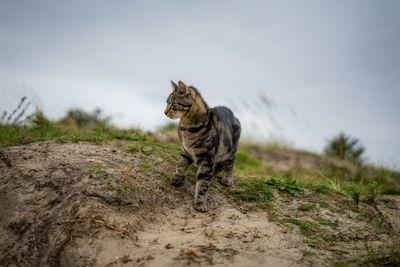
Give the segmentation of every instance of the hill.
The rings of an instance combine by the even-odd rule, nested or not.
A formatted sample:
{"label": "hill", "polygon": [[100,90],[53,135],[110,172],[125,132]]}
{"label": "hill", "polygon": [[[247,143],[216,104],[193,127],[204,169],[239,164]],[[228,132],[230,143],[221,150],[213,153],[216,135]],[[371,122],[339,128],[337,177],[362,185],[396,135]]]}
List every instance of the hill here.
{"label": "hill", "polygon": [[196,168],[192,167],[182,189],[174,189],[169,184],[179,152],[179,146],[172,142],[176,139],[171,132],[146,133],[136,130],[121,130],[105,125],[82,127],[43,120],[32,127],[0,125],[1,148],[0,153],[1,182],[0,187],[0,265],[5,266],[221,266],[300,266],[395,265],[400,263],[399,238],[400,222],[399,173],[373,166],[361,166],[311,153],[278,146],[241,144],[236,165],[237,178],[233,187],[224,189],[215,178],[210,189],[209,213],[196,213],[192,207]]}

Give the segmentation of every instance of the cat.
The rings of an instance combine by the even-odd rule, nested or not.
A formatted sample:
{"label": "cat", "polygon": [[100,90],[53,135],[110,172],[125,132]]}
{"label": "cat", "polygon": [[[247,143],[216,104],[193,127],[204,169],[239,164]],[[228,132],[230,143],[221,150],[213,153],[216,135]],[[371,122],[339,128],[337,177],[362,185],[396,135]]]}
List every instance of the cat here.
{"label": "cat", "polygon": [[221,184],[225,186],[229,186],[233,184],[233,176],[235,157],[241,133],[241,124],[229,108],[221,106],[210,109],[197,89],[192,86],[186,86],[185,82],[179,81],[177,85],[175,82],[171,81],[173,92],[167,97],[167,106],[165,110],[165,115],[171,119],[180,119],[178,132],[181,143],[181,156],[177,164],[175,173],[171,180],[171,184],[176,187],[182,186],[184,181],[187,169],[194,161],[198,166],[194,205],[195,210],[201,212],[207,212],[207,195],[211,178],[215,175],[222,173]]}

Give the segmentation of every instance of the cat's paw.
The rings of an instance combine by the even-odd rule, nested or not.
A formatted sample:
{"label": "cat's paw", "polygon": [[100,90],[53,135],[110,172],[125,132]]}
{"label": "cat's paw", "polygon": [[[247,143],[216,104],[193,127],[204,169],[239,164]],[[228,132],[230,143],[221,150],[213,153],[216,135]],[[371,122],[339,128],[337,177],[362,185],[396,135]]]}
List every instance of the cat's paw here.
{"label": "cat's paw", "polygon": [[202,202],[197,202],[194,204],[194,208],[196,211],[204,213],[208,211],[206,203]]}
{"label": "cat's paw", "polygon": [[231,176],[223,176],[220,181],[220,185],[221,184],[226,187],[229,187],[233,185],[233,177]]}
{"label": "cat's paw", "polygon": [[184,183],[184,178],[186,177],[180,176],[175,175],[171,180],[170,183],[172,185],[175,187],[181,187]]}

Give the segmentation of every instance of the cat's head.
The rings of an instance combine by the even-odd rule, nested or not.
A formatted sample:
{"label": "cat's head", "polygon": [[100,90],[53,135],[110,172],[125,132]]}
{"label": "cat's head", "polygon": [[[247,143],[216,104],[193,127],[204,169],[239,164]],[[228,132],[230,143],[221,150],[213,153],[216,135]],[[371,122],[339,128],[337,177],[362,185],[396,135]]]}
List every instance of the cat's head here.
{"label": "cat's head", "polygon": [[171,81],[172,89],[173,89],[172,93],[168,96],[167,101],[167,106],[164,113],[166,114],[166,116],[172,119],[181,119],[189,116],[192,111],[197,110],[196,105],[198,107],[196,99],[197,95],[194,89],[185,85],[182,81],[179,81],[177,85],[175,82]]}

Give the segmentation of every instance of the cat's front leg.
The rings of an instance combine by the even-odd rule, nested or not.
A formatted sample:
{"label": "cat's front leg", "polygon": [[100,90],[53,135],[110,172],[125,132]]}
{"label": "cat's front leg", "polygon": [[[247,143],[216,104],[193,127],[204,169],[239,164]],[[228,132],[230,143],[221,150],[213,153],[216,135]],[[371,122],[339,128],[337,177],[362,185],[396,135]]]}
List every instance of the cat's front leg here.
{"label": "cat's front leg", "polygon": [[206,157],[198,159],[197,162],[198,166],[197,179],[195,197],[194,209],[201,212],[207,212],[207,195],[210,181],[213,175],[213,164],[211,155],[206,155]]}
{"label": "cat's front leg", "polygon": [[182,153],[180,158],[177,164],[174,176],[172,178],[170,184],[176,187],[182,186],[186,175],[186,172],[188,168],[193,162],[193,161],[190,156],[189,156],[184,153]]}

